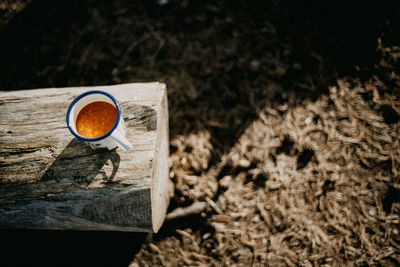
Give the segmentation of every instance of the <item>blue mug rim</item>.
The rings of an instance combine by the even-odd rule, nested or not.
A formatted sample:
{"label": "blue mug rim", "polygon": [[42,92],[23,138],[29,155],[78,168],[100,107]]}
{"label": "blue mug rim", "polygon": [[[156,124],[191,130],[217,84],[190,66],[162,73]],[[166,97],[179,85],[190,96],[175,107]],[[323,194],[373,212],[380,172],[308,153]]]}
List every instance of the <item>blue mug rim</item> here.
{"label": "blue mug rim", "polygon": [[[109,136],[115,130],[119,123],[120,122],[121,112],[120,106],[116,99],[109,93],[104,91],[98,90],[92,90],[83,93],[76,97],[71,103],[68,109],[66,117],[67,126],[72,134],[79,139],[90,142],[97,141],[101,140]],[[113,126],[108,132],[101,136],[93,138],[87,138],[76,133],[71,127],[69,119],[72,108],[79,100],[86,96],[91,94],[102,94],[106,96],[112,100],[115,105],[117,109],[117,118]]]}

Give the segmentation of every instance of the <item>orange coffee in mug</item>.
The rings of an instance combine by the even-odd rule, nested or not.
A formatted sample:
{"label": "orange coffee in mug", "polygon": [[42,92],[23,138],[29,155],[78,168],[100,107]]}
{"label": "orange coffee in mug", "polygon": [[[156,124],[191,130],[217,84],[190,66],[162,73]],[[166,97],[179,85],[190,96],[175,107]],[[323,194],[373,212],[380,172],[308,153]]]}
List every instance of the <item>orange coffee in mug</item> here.
{"label": "orange coffee in mug", "polygon": [[76,128],[79,134],[85,137],[89,138],[93,138],[101,136],[108,132],[112,128],[116,121],[117,117],[117,110],[115,106],[107,102],[101,101],[97,101],[89,104],[84,107],[79,113],[76,120]]}

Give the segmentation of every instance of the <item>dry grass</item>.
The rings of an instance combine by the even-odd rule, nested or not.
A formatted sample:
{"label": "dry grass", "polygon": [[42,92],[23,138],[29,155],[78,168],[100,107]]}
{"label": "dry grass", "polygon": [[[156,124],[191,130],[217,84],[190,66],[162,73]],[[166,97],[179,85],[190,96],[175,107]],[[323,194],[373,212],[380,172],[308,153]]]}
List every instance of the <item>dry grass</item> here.
{"label": "dry grass", "polygon": [[[214,202],[207,210],[205,224],[211,226],[207,231],[190,227],[177,230],[175,235],[152,241],[144,245],[134,261],[140,264],[173,266],[180,265],[240,265],[263,266],[267,265],[318,266],[325,264],[333,266],[354,265],[395,265],[400,261],[399,208],[398,196],[400,192],[399,175],[400,168],[399,123],[385,124],[385,108],[399,111],[400,103],[399,97],[377,91],[379,81],[351,85],[342,79],[337,85],[329,88],[329,94],[322,96],[316,101],[304,101],[303,105],[278,107],[282,115],[275,109],[265,107],[219,163],[209,169],[207,163],[210,153],[209,134],[205,131],[184,138],[180,136],[170,141],[179,148],[171,156],[173,173],[177,189],[184,198],[191,198],[195,201],[206,201],[207,198]],[[190,167],[203,171],[198,177],[187,174]],[[184,151],[189,146],[193,147],[190,153]]]}
{"label": "dry grass", "polygon": [[[397,266],[400,262],[400,140],[400,97],[398,13],[398,6],[351,5],[332,0],[329,4],[278,1],[250,4],[241,3],[192,1],[167,2],[125,1],[100,2],[88,0],[80,2],[65,0],[58,6],[50,1],[45,4],[36,1],[2,32],[0,71],[4,74],[0,87],[10,89],[59,86],[88,85],[157,80],[167,82],[170,114],[170,176],[176,186],[169,210],[172,214],[158,234],[148,236],[138,252],[132,252],[132,266],[362,266]],[[13,32],[23,33],[17,38]]]}
{"label": "dry grass", "polygon": [[30,4],[31,0],[20,1],[18,0],[3,0],[0,4],[0,31],[4,27],[12,20],[14,16],[21,12]]}

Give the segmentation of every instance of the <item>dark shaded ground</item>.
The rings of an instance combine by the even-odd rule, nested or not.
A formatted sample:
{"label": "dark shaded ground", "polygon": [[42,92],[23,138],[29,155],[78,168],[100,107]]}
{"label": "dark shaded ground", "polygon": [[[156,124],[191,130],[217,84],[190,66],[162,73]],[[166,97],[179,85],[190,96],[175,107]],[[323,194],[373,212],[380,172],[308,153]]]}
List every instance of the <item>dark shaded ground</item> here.
{"label": "dark shaded ground", "polygon": [[[314,114],[311,121],[317,126],[322,122],[345,132],[355,125],[343,124],[347,120],[338,106],[343,96],[330,91],[341,78],[348,79],[347,88],[366,87],[359,92],[364,102],[389,125],[385,131],[396,131],[399,119],[397,105],[399,90],[398,60],[400,37],[400,5],[393,2],[367,3],[349,3],[345,1],[233,1],[169,1],[164,5],[154,1],[33,1],[6,23],[0,33],[0,89],[17,89],[109,84],[160,80],[167,84],[169,98],[171,153],[176,191],[169,210],[209,198],[216,202],[228,190],[219,183],[227,174],[234,178],[245,173],[244,186],[251,185],[253,190],[266,187],[265,183],[274,179],[263,166],[269,162],[279,164],[281,156],[293,157],[298,172],[306,172],[314,162],[323,162],[317,149],[299,145],[300,140],[296,132],[279,132],[278,128],[295,109],[308,103],[327,103],[321,114]],[[179,236],[174,229],[189,229],[201,237],[209,232],[214,241],[200,241],[200,253],[211,255],[216,262],[223,262],[224,252],[216,249],[222,241],[215,234],[213,211],[208,210],[203,216],[198,215],[176,223],[167,223],[152,242],[167,245],[170,236]],[[258,141],[251,140],[251,136],[269,129],[260,127],[254,134],[246,133],[266,109],[273,110],[282,120],[274,126],[281,141],[274,150],[265,148],[268,159],[255,156],[248,150],[239,152],[249,163],[241,163],[229,154],[241,143],[241,136],[249,136],[249,142],[255,146]],[[391,168],[390,183],[398,183],[397,166],[394,159],[373,160],[344,157],[342,168],[355,160],[372,173]],[[395,188],[385,184],[381,189],[386,211],[397,201]],[[323,193],[342,189],[325,174],[321,187]],[[158,255],[155,247],[145,245],[139,258],[153,264],[151,253],[146,255],[146,250]],[[342,250],[333,257],[339,260],[354,260],[361,256],[348,257]],[[337,117],[329,117],[329,111],[339,109]],[[279,232],[285,231],[282,225],[270,226]],[[240,257],[228,255],[229,260],[242,262]],[[365,114],[362,110],[358,111],[350,110],[350,114]],[[378,103],[375,94],[379,94],[382,101]],[[358,99],[350,92],[349,99]],[[292,168],[289,160],[285,168]],[[181,241],[181,245],[186,252],[185,243]],[[274,143],[271,138],[263,142]]]}
{"label": "dark shaded ground", "polygon": [[[212,120],[225,123],[222,119],[235,120],[228,115],[237,108],[246,108],[237,120],[241,122],[248,117],[252,117],[257,109],[266,102],[265,96],[274,102],[288,101],[278,93],[268,91],[266,81],[279,83],[286,90],[294,90],[299,99],[326,92],[326,86],[335,83],[336,78],[350,75],[368,79],[380,55],[376,52],[377,38],[384,35],[383,41],[390,45],[398,41],[397,26],[400,22],[397,6],[384,4],[349,4],[344,1],[332,1],[322,4],[317,1],[306,4],[301,2],[280,1],[245,3],[210,3],[199,1],[184,1],[161,6],[154,1],[137,2],[125,1],[102,2],[94,1],[35,1],[3,29],[1,36],[1,67],[2,76],[0,88],[9,89],[107,84],[140,81],[163,80],[169,85],[171,107],[178,106],[182,113],[171,112],[172,136],[190,128],[195,132],[200,125],[178,125],[176,113],[182,116],[196,116],[196,122],[202,104],[206,104]],[[226,134],[231,136],[237,132],[238,127],[233,120]]]}
{"label": "dark shaded ground", "polygon": [[147,238],[145,233],[96,232],[54,231],[27,230],[1,230],[0,235],[2,236],[1,255],[1,265],[4,266],[128,266],[136,252],[140,249],[141,243]]}

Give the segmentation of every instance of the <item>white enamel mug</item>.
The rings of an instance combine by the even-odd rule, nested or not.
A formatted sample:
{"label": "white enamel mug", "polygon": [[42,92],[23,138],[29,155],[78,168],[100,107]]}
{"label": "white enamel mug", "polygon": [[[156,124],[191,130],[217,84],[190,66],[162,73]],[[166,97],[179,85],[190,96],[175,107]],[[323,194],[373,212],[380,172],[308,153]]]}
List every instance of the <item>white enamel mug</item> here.
{"label": "white enamel mug", "polygon": [[[118,146],[125,151],[129,151],[132,147],[131,143],[127,140],[125,136],[125,132],[121,110],[119,104],[115,98],[110,94],[103,91],[95,90],[93,91],[88,91],[80,95],[73,100],[70,105],[68,109],[66,119],[68,128],[74,136],[86,142],[91,148],[95,149],[102,148],[106,148],[110,150],[115,148]],[[79,134],[76,128],[76,120],[79,113],[85,106],[91,103],[97,101],[103,101],[112,104],[117,110],[117,118],[112,128],[108,132],[101,136],[93,138],[88,138]]]}

